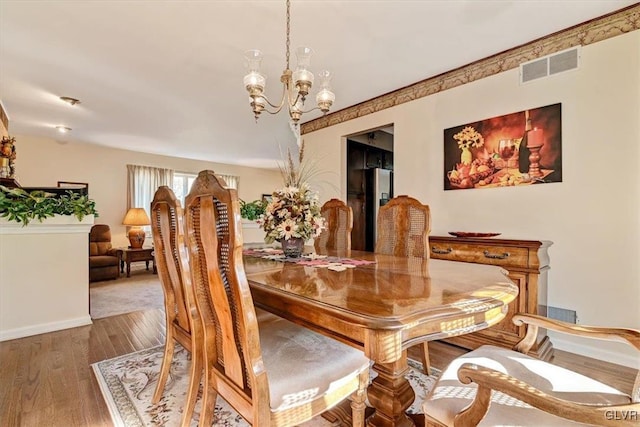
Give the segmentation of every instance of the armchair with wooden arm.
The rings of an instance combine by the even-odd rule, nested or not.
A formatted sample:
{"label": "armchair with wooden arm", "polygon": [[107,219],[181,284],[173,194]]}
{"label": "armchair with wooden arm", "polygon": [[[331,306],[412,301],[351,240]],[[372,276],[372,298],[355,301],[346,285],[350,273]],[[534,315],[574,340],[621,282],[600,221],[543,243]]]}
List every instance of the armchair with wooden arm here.
{"label": "armchair with wooden arm", "polygon": [[529,324],[526,336],[511,350],[490,346],[483,346],[454,360],[444,371],[423,405],[427,426],[487,426],[516,424],[520,426],[592,425],[603,426],[637,426],[640,422],[640,373],[636,373],[635,383],[629,394],[573,371],[527,356],[534,342],[539,328],[590,338],[624,342],[640,351],[640,331],[631,329],[581,326],[553,320],[541,316],[517,314],[513,319],[515,325]]}

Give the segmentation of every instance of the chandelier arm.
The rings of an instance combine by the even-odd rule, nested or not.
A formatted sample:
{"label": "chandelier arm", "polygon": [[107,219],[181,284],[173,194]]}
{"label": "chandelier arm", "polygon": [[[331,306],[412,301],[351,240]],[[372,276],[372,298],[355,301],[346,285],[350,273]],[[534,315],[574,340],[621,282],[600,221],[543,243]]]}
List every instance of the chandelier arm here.
{"label": "chandelier arm", "polygon": [[[288,101],[291,108],[295,106],[302,97],[301,96],[299,92],[296,92],[296,96],[292,103],[291,98],[291,91],[289,91]],[[302,105],[304,105],[304,99],[302,102]]]}
{"label": "chandelier arm", "polygon": [[287,85],[283,85],[283,91],[279,105],[274,104],[265,96],[267,95],[262,94],[262,97],[269,105],[270,106],[275,109],[275,113],[268,112],[271,114],[276,114],[280,111],[281,111],[288,97]]}
{"label": "chandelier arm", "polygon": [[267,109],[262,110],[265,112],[266,112],[271,115],[275,115],[279,113],[281,111],[282,107],[274,111],[271,111]]}
{"label": "chandelier arm", "polygon": [[269,103],[270,106],[276,110],[270,111],[270,110],[266,108],[263,110],[267,112],[270,114],[278,114],[282,109],[284,105],[285,104],[282,104],[279,106]]}
{"label": "chandelier arm", "polygon": [[[321,110],[321,108],[317,106],[308,110],[301,110],[301,114],[305,114],[316,110]],[[326,114],[325,112],[324,114]]]}

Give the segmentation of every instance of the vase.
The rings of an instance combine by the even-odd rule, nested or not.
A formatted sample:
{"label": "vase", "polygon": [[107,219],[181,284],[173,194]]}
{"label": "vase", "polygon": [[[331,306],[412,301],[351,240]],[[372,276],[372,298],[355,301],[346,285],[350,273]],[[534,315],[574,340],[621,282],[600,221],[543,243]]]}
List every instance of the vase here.
{"label": "vase", "polygon": [[472,154],[468,147],[462,147],[461,159],[461,163],[464,164],[468,165],[472,163]]}
{"label": "vase", "polygon": [[297,238],[291,237],[293,238],[281,240],[282,248],[285,257],[292,258],[298,258],[302,255],[304,244],[304,240],[301,238]]}

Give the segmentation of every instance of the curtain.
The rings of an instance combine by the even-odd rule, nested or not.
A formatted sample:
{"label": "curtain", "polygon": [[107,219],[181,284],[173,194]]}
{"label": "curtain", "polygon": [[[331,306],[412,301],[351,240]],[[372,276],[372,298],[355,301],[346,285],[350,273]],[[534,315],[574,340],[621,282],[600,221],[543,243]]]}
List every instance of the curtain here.
{"label": "curtain", "polygon": [[127,212],[129,208],[139,207],[144,208],[150,214],[150,205],[153,199],[155,192],[160,186],[165,185],[171,188],[173,184],[173,176],[174,170],[168,169],[136,165],[127,165],[128,182],[127,197]]}
{"label": "curtain", "polygon": [[227,188],[238,189],[239,180],[239,176],[220,174],[216,174],[217,176],[223,178],[226,184],[227,184]]}

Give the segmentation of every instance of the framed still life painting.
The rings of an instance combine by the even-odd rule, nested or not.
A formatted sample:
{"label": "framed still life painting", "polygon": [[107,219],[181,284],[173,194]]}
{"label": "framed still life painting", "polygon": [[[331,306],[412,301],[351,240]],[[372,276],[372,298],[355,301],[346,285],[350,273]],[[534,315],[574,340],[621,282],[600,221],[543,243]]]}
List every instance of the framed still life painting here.
{"label": "framed still life painting", "polygon": [[514,113],[466,124],[444,130],[444,190],[487,188],[528,185],[541,183],[562,182],[561,122],[561,103]]}

